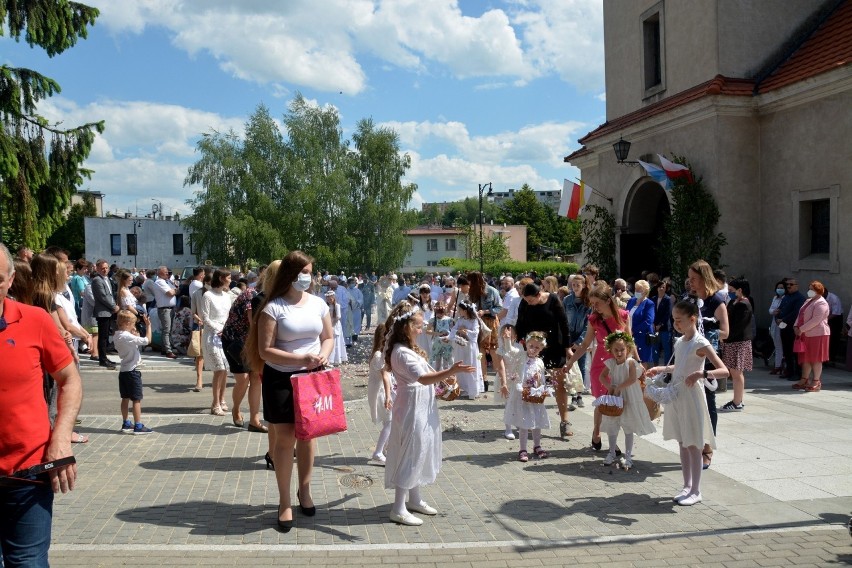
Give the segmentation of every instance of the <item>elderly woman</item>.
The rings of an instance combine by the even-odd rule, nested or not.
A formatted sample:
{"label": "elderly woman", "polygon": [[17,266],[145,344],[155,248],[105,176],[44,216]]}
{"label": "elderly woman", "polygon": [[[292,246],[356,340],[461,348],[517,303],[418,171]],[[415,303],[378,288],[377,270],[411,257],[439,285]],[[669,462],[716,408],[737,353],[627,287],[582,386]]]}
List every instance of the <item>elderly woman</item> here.
{"label": "elderly woman", "polygon": [[650,289],[649,283],[644,280],[639,280],[634,285],[635,295],[627,303],[626,308],[630,314],[631,328],[636,348],[643,366],[647,368],[654,364],[654,345],[649,344],[648,335],[654,333],[654,323],[656,310],[655,304],[648,296]]}
{"label": "elderly woman", "polygon": [[627,306],[632,297],[627,290],[627,283],[623,278],[618,278],[614,281],[613,292],[613,296],[617,305],[621,309],[628,309]]}
{"label": "elderly woman", "polygon": [[[830,332],[827,322],[830,310],[827,302],[824,298],[825,290],[823,284],[815,280],[810,283],[807,295],[807,299],[800,309],[795,323],[794,332],[797,340],[803,343],[804,351],[797,351],[798,362],[802,368],[802,377],[800,381],[792,385],[793,389],[809,392],[817,392],[821,390],[821,376],[823,363],[829,360],[829,350]],[[813,379],[809,377],[813,371]]]}

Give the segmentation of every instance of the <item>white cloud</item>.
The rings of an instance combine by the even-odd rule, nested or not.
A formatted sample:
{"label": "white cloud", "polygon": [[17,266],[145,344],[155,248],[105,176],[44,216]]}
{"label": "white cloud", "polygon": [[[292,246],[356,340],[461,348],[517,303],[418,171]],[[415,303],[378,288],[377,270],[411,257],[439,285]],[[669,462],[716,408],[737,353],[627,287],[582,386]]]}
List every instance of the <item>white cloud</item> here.
{"label": "white cloud", "polygon": [[[602,8],[598,0],[531,0],[527,1],[505,0],[501,7],[490,9],[474,17],[463,14],[457,0],[324,0],[321,4],[308,0],[290,0],[286,2],[206,0],[188,0],[178,3],[168,0],[90,0],[102,11],[98,23],[117,33],[141,33],[148,27],[165,28],[172,36],[172,44],[192,55],[206,51],[218,60],[222,69],[238,78],[262,84],[289,84],[355,95],[367,88],[368,80],[360,58],[368,54],[396,67],[419,73],[448,71],[457,78],[505,77],[518,87],[537,77],[555,73],[566,81],[589,89],[599,89],[603,83]],[[491,81],[485,85],[498,86],[504,81]]]}

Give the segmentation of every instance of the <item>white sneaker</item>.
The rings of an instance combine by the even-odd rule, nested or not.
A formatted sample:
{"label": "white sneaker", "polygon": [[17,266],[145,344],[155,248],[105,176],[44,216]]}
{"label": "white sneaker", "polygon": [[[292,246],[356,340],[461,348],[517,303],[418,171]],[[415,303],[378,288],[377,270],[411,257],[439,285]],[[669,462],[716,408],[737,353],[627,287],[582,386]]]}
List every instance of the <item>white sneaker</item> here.
{"label": "white sneaker", "polygon": [[682,500],[689,496],[691,489],[689,488],[684,488],[681,492],[672,498],[672,502],[678,503]]}
{"label": "white sneaker", "polygon": [[694,494],[690,495],[679,501],[678,500],[678,504],[682,506],[691,506],[698,503],[702,502],[702,497],[700,493],[698,494]]}
{"label": "white sneaker", "polygon": [[515,440],[516,438],[514,434],[511,430],[508,430],[504,432],[504,438],[508,440]]}
{"label": "white sneaker", "polygon": [[432,516],[437,514],[438,512],[436,509],[428,505],[425,501],[421,501],[419,504],[411,503],[405,503],[408,510],[419,513]]}
{"label": "white sneaker", "polygon": [[401,515],[391,512],[389,516],[390,521],[400,524],[408,526],[419,526],[423,524],[423,520],[414,516],[407,511]]}
{"label": "white sneaker", "polygon": [[383,467],[386,465],[386,457],[381,454],[374,454],[368,462],[369,465],[373,465]]}
{"label": "white sneaker", "polygon": [[615,460],[616,456],[615,456],[614,452],[609,452],[605,458],[603,463],[605,466],[609,466],[613,464]]}

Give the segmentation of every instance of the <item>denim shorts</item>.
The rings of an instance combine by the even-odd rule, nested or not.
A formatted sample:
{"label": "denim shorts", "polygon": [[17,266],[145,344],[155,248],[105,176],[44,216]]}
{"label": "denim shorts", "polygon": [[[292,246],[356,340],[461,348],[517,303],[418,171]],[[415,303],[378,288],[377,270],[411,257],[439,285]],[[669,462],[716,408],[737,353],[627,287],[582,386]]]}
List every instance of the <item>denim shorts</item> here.
{"label": "denim shorts", "polygon": [[142,379],[141,372],[135,368],[133,371],[119,372],[119,388],[121,399],[129,399],[133,401],[141,401],[143,398]]}

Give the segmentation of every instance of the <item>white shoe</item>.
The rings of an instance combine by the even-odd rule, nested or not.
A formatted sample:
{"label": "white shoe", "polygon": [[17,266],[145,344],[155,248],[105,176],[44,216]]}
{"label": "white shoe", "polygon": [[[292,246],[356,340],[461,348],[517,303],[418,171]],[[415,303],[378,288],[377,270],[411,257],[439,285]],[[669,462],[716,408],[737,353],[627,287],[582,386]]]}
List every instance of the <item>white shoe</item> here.
{"label": "white shoe", "polygon": [[605,466],[609,466],[613,464],[615,460],[616,456],[615,456],[614,452],[609,452],[605,458],[603,463]]}
{"label": "white shoe", "polygon": [[389,516],[390,521],[400,524],[410,526],[419,526],[423,524],[423,520],[414,516],[410,513],[406,512],[401,515],[391,512]]}
{"label": "white shoe", "polygon": [[386,464],[386,456],[379,454],[377,455],[373,455],[369,461],[368,459],[368,465],[374,465],[384,467]]}
{"label": "white shoe", "polygon": [[702,502],[702,497],[700,493],[698,494],[694,494],[690,495],[679,501],[678,500],[678,504],[682,506],[691,506],[698,503]]}
{"label": "white shoe", "polygon": [[691,489],[688,488],[684,488],[681,492],[672,498],[672,502],[678,503],[682,500],[689,496]]}
{"label": "white shoe", "polygon": [[504,438],[508,440],[515,440],[516,438],[514,434],[511,430],[509,430],[504,432]]}
{"label": "white shoe", "polygon": [[438,512],[436,509],[428,505],[425,501],[421,501],[419,504],[411,503],[405,503],[408,510],[419,513],[432,516],[437,514]]}

